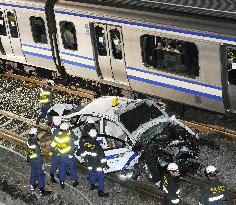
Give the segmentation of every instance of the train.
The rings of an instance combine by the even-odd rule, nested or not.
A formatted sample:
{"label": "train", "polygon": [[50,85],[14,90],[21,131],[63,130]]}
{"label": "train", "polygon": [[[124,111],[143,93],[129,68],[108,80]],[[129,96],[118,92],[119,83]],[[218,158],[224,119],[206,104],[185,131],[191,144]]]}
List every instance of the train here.
{"label": "train", "polygon": [[165,4],[158,1],[142,1],[134,0],[130,1],[110,0],[99,1],[67,0],[0,0],[0,57],[2,65],[12,61],[19,67],[26,69],[40,68],[51,73],[56,76],[64,77],[69,76],[119,88],[125,91],[132,91],[146,95],[168,100],[214,112],[233,115],[236,113],[236,34],[235,13],[229,1],[225,2],[224,7],[211,8],[211,4],[204,6],[187,3],[181,6],[173,3]]}

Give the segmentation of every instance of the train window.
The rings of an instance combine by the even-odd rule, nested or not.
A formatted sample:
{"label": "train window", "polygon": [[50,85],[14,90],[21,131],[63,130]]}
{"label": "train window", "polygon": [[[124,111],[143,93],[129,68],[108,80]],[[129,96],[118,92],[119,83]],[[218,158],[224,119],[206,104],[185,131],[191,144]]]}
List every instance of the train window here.
{"label": "train window", "polygon": [[37,43],[39,43],[46,44],[47,42],[47,36],[46,31],[45,24],[44,20],[40,17],[36,17],[32,16],[30,18],[31,29],[34,41]]}
{"label": "train window", "polygon": [[227,58],[228,74],[228,82],[233,85],[236,85],[236,48],[231,47],[227,49]]}
{"label": "train window", "polygon": [[72,22],[62,21],[60,23],[60,29],[62,41],[64,48],[67,49],[73,50],[77,50],[77,45],[76,30],[74,24]]}
{"label": "train window", "polygon": [[111,41],[112,47],[112,53],[114,58],[117,59],[121,60],[122,58],[122,48],[121,41],[120,36],[121,38],[119,30],[115,29],[111,29],[110,32]]}
{"label": "train window", "polygon": [[11,12],[7,12],[8,23],[9,25],[11,36],[13,38],[18,38],[18,32],[16,18],[15,14]]}
{"label": "train window", "polygon": [[6,32],[6,28],[4,20],[4,15],[2,11],[0,11],[0,35],[6,36],[7,35]]}
{"label": "train window", "polygon": [[99,26],[95,26],[95,32],[96,44],[98,55],[103,56],[107,56],[106,40],[105,35],[105,30],[104,28]]}
{"label": "train window", "polygon": [[195,77],[199,76],[198,53],[198,48],[194,43],[175,39],[165,38],[159,36],[149,35],[142,35],[140,39],[141,46],[142,50],[142,56],[143,62],[145,66],[153,69],[166,71],[171,72],[176,74],[185,75],[189,77]]}

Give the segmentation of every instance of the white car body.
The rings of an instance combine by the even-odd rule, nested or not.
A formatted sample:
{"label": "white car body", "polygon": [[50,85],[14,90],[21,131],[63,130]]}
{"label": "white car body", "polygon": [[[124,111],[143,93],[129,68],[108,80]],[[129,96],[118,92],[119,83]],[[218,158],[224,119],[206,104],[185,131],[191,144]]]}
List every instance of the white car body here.
{"label": "white car body", "polygon": [[[119,97],[118,98],[118,103],[116,106],[112,106],[112,102],[118,97],[110,96],[107,96],[96,99],[82,109],[77,111],[76,110],[72,113],[66,116],[63,116],[64,119],[71,120],[71,123],[75,125],[75,126],[74,131],[77,135],[81,135],[80,128],[76,125],[80,124],[86,124],[87,117],[92,117],[96,122],[97,128],[101,135],[105,135],[107,137],[102,137],[98,140],[104,149],[108,164],[110,168],[104,171],[107,172],[111,172],[123,170],[132,168],[138,161],[139,156],[136,152],[132,151],[132,149],[141,134],[154,125],[156,125],[162,122],[172,121],[174,123],[180,124],[181,126],[186,128],[190,133],[194,134],[191,130],[182,124],[177,120],[174,117],[170,118],[167,113],[160,108],[154,101],[145,99],[141,99],[135,100]],[[148,121],[139,125],[138,123],[135,130],[127,129],[128,126],[125,126],[121,121],[121,115],[133,110],[142,104],[153,106],[158,109],[159,115]],[[81,161],[81,157],[77,157],[80,161]]]}

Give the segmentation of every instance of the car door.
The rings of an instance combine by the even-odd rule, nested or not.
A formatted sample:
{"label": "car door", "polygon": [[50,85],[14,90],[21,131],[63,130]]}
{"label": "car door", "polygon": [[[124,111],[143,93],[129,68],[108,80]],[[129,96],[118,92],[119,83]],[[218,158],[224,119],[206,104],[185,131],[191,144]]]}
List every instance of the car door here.
{"label": "car door", "polygon": [[108,148],[109,149],[105,150],[105,155],[107,160],[107,164],[109,167],[109,169],[105,169],[104,172],[107,173],[116,171],[120,171],[125,169],[129,169],[133,167],[135,163],[139,162],[138,161],[138,157],[139,157],[137,153],[131,150],[130,146],[128,146],[125,142],[114,138],[106,137]]}

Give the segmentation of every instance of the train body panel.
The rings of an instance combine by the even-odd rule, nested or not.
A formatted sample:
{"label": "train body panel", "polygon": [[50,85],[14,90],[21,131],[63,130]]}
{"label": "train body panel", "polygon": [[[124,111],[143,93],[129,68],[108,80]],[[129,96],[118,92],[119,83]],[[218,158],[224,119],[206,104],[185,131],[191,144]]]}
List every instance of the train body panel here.
{"label": "train body panel", "polygon": [[48,33],[46,17],[45,12],[45,0],[35,2],[31,0],[24,0],[20,1],[0,1],[4,9],[10,9],[16,13],[17,19],[16,17],[17,22],[15,24],[17,25],[19,33],[15,34],[16,37],[19,36],[18,38],[13,38],[12,44],[16,47],[12,49],[14,54],[15,54],[13,58],[6,56],[7,60],[18,62],[33,66],[44,68],[55,71],[57,71],[55,64],[53,61],[52,52],[51,46],[48,40]]}
{"label": "train body panel", "polygon": [[[156,21],[154,18],[147,23],[143,23],[139,18],[133,20],[134,16],[129,17],[124,15],[123,19],[117,20],[120,13],[113,12],[112,18],[109,12],[98,11],[94,8],[84,8],[78,7],[77,13],[69,12],[67,14],[79,19],[90,19],[90,26],[92,22],[95,26],[99,26],[103,29],[101,33],[105,34],[103,38],[101,34],[98,39],[99,43],[106,42],[105,47],[110,44],[109,35],[106,31],[112,24],[116,27],[123,28],[122,37],[125,54],[125,60],[126,72],[131,88],[136,91],[168,99],[187,104],[219,112],[224,112],[224,105],[222,95],[221,68],[220,64],[219,41],[214,34],[210,34],[206,39],[205,35],[207,34],[196,31],[181,30],[176,28],[170,28],[152,23]],[[199,76],[190,77],[176,73],[161,69],[155,69],[149,66],[145,66],[142,57],[142,49],[140,45],[140,37],[147,34],[164,38],[171,38],[186,41],[194,42],[199,52]],[[97,58],[100,64],[107,69],[101,70],[102,74],[108,77],[103,79],[113,82],[114,78],[114,73],[111,67],[112,61],[108,62],[104,57],[98,54]],[[224,41],[223,36],[221,41]]]}
{"label": "train body panel", "polygon": [[20,18],[18,12],[21,8],[18,4],[11,1],[0,1],[0,5],[1,7],[0,12],[0,16],[1,20],[0,21],[1,27],[0,31],[1,47],[0,58],[16,62],[25,63],[26,63],[26,60],[22,49],[21,34],[22,34],[19,28],[19,22]]}
{"label": "train body panel", "polygon": [[[76,18],[72,16],[68,16],[61,13],[65,12],[65,8],[55,8],[55,15],[57,27],[58,35],[59,52],[61,60],[66,72],[70,75],[75,76],[81,77],[87,79],[99,80],[95,64],[93,50],[92,46],[89,25],[89,21],[82,19]],[[65,33],[65,29],[71,29],[70,33]],[[74,34],[71,38],[70,34]]]}
{"label": "train body panel", "polygon": [[[236,39],[235,31],[236,27],[233,21],[209,18],[201,18],[190,15],[183,15],[179,13],[160,12],[156,13],[88,4],[61,0],[56,1],[52,8],[54,13],[51,17],[55,18],[55,24],[47,23],[48,14],[44,7],[50,1],[1,1],[5,10],[9,7],[16,12],[18,22],[22,48],[15,42],[16,48],[23,49],[24,58],[22,62],[26,64],[44,68],[56,71],[55,51],[58,55],[59,63],[69,75],[96,81],[150,95],[222,113],[229,112],[236,113],[236,94],[235,90],[236,82]],[[50,26],[55,25],[55,29],[51,30]],[[55,40],[50,38],[55,34]]]}

